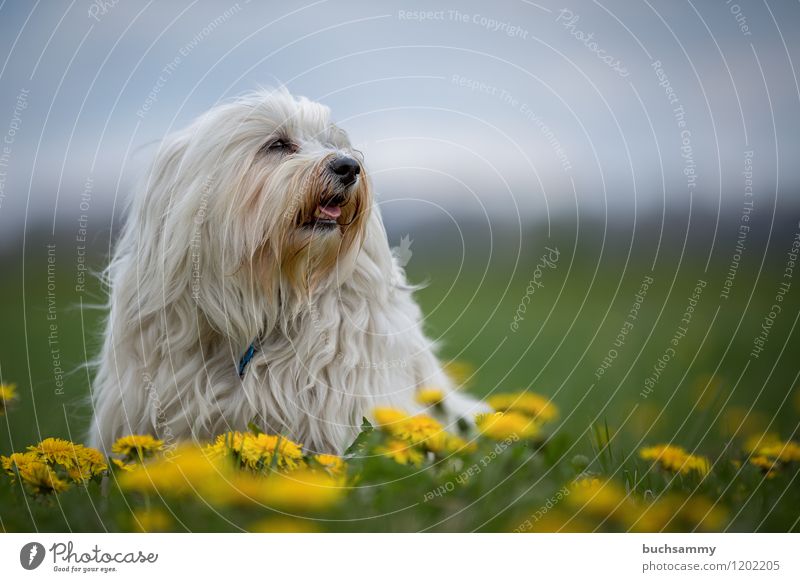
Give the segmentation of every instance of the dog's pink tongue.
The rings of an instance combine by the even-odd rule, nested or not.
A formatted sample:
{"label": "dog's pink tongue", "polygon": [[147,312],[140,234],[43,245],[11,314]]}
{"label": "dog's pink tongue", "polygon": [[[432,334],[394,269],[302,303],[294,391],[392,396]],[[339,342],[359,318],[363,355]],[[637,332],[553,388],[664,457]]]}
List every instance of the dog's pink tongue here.
{"label": "dog's pink tongue", "polygon": [[337,219],[341,214],[341,207],[337,206],[319,206],[320,213],[325,217],[333,219]]}

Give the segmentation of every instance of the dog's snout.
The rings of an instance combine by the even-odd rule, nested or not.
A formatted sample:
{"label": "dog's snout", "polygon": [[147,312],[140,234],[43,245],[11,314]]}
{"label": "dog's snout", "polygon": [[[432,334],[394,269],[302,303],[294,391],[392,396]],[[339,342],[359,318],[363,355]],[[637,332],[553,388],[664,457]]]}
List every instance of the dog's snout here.
{"label": "dog's snout", "polygon": [[335,174],[344,186],[348,186],[354,183],[360,173],[360,165],[354,158],[344,155],[340,155],[331,160],[329,164],[329,168],[332,173]]}

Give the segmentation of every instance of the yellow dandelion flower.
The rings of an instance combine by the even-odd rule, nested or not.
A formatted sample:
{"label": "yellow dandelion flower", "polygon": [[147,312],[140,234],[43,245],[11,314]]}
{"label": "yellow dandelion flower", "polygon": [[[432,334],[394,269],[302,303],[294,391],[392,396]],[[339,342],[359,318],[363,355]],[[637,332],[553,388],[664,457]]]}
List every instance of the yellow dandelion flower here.
{"label": "yellow dandelion flower", "polygon": [[169,532],[173,525],[172,517],[164,510],[157,508],[139,509],[135,511],[132,516],[132,520],[133,530],[141,533],[154,532]]}
{"label": "yellow dandelion flower", "polygon": [[16,401],[18,397],[15,384],[0,384],[0,415],[4,414],[11,404]]}
{"label": "yellow dandelion flower", "polygon": [[98,450],[90,447],[81,446],[77,455],[78,462],[94,468],[107,465],[105,456]]}
{"label": "yellow dandelion flower", "polygon": [[61,493],[65,491],[69,488],[69,484],[58,476],[53,469],[43,462],[31,462],[19,468],[19,475],[35,494]]}
{"label": "yellow dandelion flower", "polygon": [[760,455],[773,458],[783,463],[797,462],[800,461],[800,445],[792,440],[785,442],[780,442],[772,443],[759,447],[756,452]]}
{"label": "yellow dandelion flower", "polygon": [[778,461],[763,455],[754,455],[749,458],[749,463],[758,468],[763,472],[765,477],[769,479],[773,478],[779,474]]}
{"label": "yellow dandelion flower", "polygon": [[449,433],[445,433],[442,450],[435,450],[432,452],[450,452],[457,453],[462,452],[467,453],[474,452],[477,448],[477,442],[473,441],[466,441],[460,437]]}
{"label": "yellow dandelion flower", "polygon": [[347,491],[337,479],[322,474],[301,469],[291,473],[274,473],[265,478],[254,477],[262,483],[256,500],[267,506],[279,508],[285,510],[300,510],[317,511],[326,509],[336,504],[343,498]]}
{"label": "yellow dandelion flower", "polygon": [[390,432],[399,438],[407,441],[412,444],[433,445],[429,448],[439,448],[442,440],[445,434],[443,427],[438,421],[431,417],[426,415],[417,415],[408,418],[392,427],[390,427]]}
{"label": "yellow dandelion flower", "polygon": [[565,498],[570,504],[590,514],[601,517],[612,516],[622,510],[631,515],[630,501],[624,489],[615,482],[608,480],[595,479],[579,480],[570,486],[571,494]]}
{"label": "yellow dandelion flower", "polygon": [[419,446],[429,451],[437,453],[456,452],[462,450],[469,450],[475,446],[467,444],[464,440],[444,430],[442,424],[432,417],[424,414],[409,416],[399,410],[388,408],[379,408],[374,411],[374,415],[380,427],[395,440],[405,441],[408,445]]}
{"label": "yellow dandelion flower", "polygon": [[525,439],[533,438],[539,434],[539,427],[533,419],[525,415],[515,412],[497,412],[492,414],[481,414],[476,416],[476,425],[481,434],[495,440],[502,440],[510,438]]}
{"label": "yellow dandelion flower", "polygon": [[572,484],[576,487],[585,488],[590,488],[599,487],[604,482],[599,478],[588,475],[584,475],[579,478],[574,480]]}
{"label": "yellow dandelion flower", "polygon": [[0,457],[0,464],[5,472],[13,476],[16,475],[15,471],[20,468],[22,468],[34,462],[40,462],[38,453],[32,452],[26,452],[22,453],[13,453],[8,456],[4,456]]}
{"label": "yellow dandelion flower", "polygon": [[41,441],[37,446],[29,446],[28,450],[37,454],[41,460],[51,463],[59,464],[68,469],[77,466],[77,453],[76,449],[81,446],[66,440],[57,438],[48,438]]}
{"label": "yellow dandelion flower", "polygon": [[112,452],[121,455],[127,459],[132,460],[141,460],[163,450],[163,441],[157,439],[150,435],[129,435],[119,438],[112,446]]}
{"label": "yellow dandelion flower", "polygon": [[268,468],[274,464],[277,468],[293,470],[302,465],[302,445],[280,436],[263,434],[256,435],[252,434],[245,434],[241,446],[241,458],[246,465],[253,469]]}
{"label": "yellow dandelion flower", "polygon": [[134,464],[129,464],[115,458],[110,459],[114,465],[119,469],[125,471],[132,471],[137,466]]}
{"label": "yellow dandelion flower", "polygon": [[744,446],[744,450],[749,453],[758,453],[763,448],[769,448],[781,445],[782,441],[776,433],[756,433],[746,439]]}
{"label": "yellow dandelion flower", "polygon": [[237,454],[241,454],[242,444],[244,441],[244,434],[238,431],[232,431],[218,435],[213,444],[208,445],[206,448],[207,451],[215,455],[223,456],[233,452]]}
{"label": "yellow dandelion flower", "polygon": [[235,471],[225,476],[207,480],[198,484],[198,493],[201,497],[214,505],[223,506],[235,505],[248,506],[255,504],[260,504],[267,507],[293,511],[300,510],[316,511],[325,509],[338,502],[346,491],[338,480],[320,472],[313,472],[302,468],[290,473],[274,472],[266,476],[247,472]]}
{"label": "yellow dandelion flower", "polygon": [[652,461],[665,470],[675,473],[688,474],[694,472],[702,476],[707,475],[710,469],[710,464],[707,458],[701,456],[690,454],[681,447],[667,444],[653,446],[643,448],[638,452],[641,459],[648,461]]}
{"label": "yellow dandelion flower", "polygon": [[750,455],[748,460],[750,464],[760,469],[766,478],[771,479],[777,476],[780,472],[781,466],[794,462],[800,462],[800,444],[793,441],[783,441],[774,433],[751,436],[745,443],[745,449]]}
{"label": "yellow dandelion flower", "polygon": [[445,398],[445,394],[443,390],[433,387],[422,387],[416,393],[415,398],[418,403],[427,406],[435,406],[441,404]]}
{"label": "yellow dandelion flower", "polygon": [[725,507],[702,496],[696,495],[688,499],[683,503],[679,513],[680,517],[690,525],[685,530],[697,528],[702,531],[711,532],[717,532],[721,531],[728,521],[728,512]]}
{"label": "yellow dandelion flower", "polygon": [[80,445],[76,445],[75,456],[76,464],[68,469],[69,476],[75,481],[83,484],[92,478],[103,474],[108,470],[108,465],[104,456],[98,450]]}
{"label": "yellow dandelion flower", "polygon": [[670,493],[662,496],[649,503],[642,505],[633,502],[633,507],[638,507],[639,515],[627,524],[630,530],[641,532],[686,531],[697,529],[704,531],[719,531],[726,518],[727,512],[721,507],[700,496],[687,498]]}
{"label": "yellow dandelion flower", "polygon": [[319,529],[312,520],[302,519],[280,516],[276,516],[263,519],[253,524],[248,528],[250,532],[259,533],[317,533]]}
{"label": "yellow dandelion flower", "polygon": [[543,396],[532,392],[523,391],[522,392],[495,394],[485,400],[495,411],[502,412],[518,412],[533,417],[537,422],[542,423],[552,422],[557,419],[559,413],[558,409],[550,400]]}
{"label": "yellow dandelion flower", "polygon": [[374,409],[373,414],[376,424],[381,427],[390,427],[403,421],[409,417],[404,411],[397,409],[386,407],[382,407]]}
{"label": "yellow dandelion flower", "polygon": [[231,469],[220,461],[207,454],[201,447],[187,444],[177,448],[171,457],[156,457],[142,464],[136,464],[132,470],[119,473],[119,483],[123,490],[132,492],[161,494],[167,496],[183,496],[193,494],[202,483],[214,480],[228,474]]}
{"label": "yellow dandelion flower", "polygon": [[401,440],[392,439],[376,449],[377,453],[387,457],[402,465],[409,465],[420,466],[424,459],[423,453],[417,448]]}
{"label": "yellow dandelion flower", "polygon": [[28,447],[28,453],[15,453],[9,457],[4,457],[2,463],[5,470],[13,474],[12,464],[20,468],[24,465],[37,462],[43,463],[49,466],[58,465],[64,468],[71,479],[77,483],[84,483],[95,477],[102,475],[109,468],[106,459],[100,451],[57,438],[47,438],[37,445]]}
{"label": "yellow dandelion flower", "polygon": [[575,481],[570,485],[571,493],[566,499],[568,504],[575,508],[580,519],[590,517],[594,520],[606,521],[611,519],[610,524],[625,530],[644,532],[660,531],[668,524],[674,512],[669,506],[658,501],[642,505],[629,495],[621,485],[614,481],[601,478],[587,477]]}
{"label": "yellow dandelion flower", "polygon": [[710,471],[710,461],[706,458],[702,456],[689,454],[681,471],[685,473],[694,472],[702,476],[706,476]]}
{"label": "yellow dandelion flower", "polygon": [[674,517],[678,506],[673,503],[671,499],[663,498],[644,505],[640,505],[629,499],[621,505],[618,516],[628,529],[638,532],[645,533],[659,532],[667,528],[672,529]]}
{"label": "yellow dandelion flower", "polygon": [[342,458],[335,455],[325,454],[318,454],[313,456],[313,459],[330,473],[333,475],[340,475],[344,473],[346,469],[346,463]]}

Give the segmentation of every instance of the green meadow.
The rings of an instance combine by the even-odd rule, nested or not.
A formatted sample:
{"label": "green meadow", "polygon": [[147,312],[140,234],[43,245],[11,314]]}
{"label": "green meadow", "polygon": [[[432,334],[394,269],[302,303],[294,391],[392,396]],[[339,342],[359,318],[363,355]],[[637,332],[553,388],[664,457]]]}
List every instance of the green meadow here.
{"label": "green meadow", "polygon": [[[142,471],[140,457],[127,458],[134,470],[112,468],[101,487],[102,475],[58,493],[34,491],[12,469],[0,485],[0,527],[8,531],[180,530],[186,531],[800,531],[800,487],[797,452],[800,405],[800,335],[796,327],[800,310],[798,274],[786,271],[793,233],[777,232],[765,258],[755,250],[730,270],[735,232],[723,231],[709,261],[709,248],[672,235],[661,241],[652,234],[634,240],[608,239],[596,228],[588,237],[566,227],[549,236],[526,234],[522,245],[506,232],[494,248],[477,235],[461,248],[439,248],[424,236],[413,242],[407,269],[411,281],[425,284],[416,294],[426,315],[425,325],[466,390],[482,397],[525,391],[543,396],[557,407],[558,418],[536,423],[536,431],[503,438],[467,433],[459,435],[470,447],[443,451],[412,443],[422,457],[402,460],[385,453],[393,435],[369,425],[335,476],[313,459],[298,460],[313,474],[322,473],[332,481],[313,485],[337,490],[317,503],[249,495],[250,502],[198,488],[193,496],[155,481],[142,485],[121,474]],[[0,419],[0,454],[10,455],[51,436],[82,443],[91,413],[88,398],[92,371],[84,364],[98,351],[103,291],[91,276],[80,287],[74,247],[58,243],[50,272],[46,245],[30,246],[25,262],[6,261],[2,280],[0,370],[3,384],[15,383],[17,396]],[[667,443],[708,464],[694,472],[642,457],[642,449]],[[264,488],[290,487],[269,473],[282,473],[280,453],[251,467],[232,449],[236,474],[258,475]],[[179,468],[179,477],[196,484],[204,471]],[[95,254],[89,265],[102,269],[102,257]],[[157,451],[148,463],[166,463]]]}

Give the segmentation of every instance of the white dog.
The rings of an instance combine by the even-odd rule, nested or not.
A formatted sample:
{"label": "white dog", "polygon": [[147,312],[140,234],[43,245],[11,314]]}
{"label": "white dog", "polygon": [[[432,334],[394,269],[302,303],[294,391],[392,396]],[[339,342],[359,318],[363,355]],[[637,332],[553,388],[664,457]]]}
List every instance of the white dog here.
{"label": "white dog", "polygon": [[447,393],[444,408],[451,420],[470,418],[485,406],[454,391],[421,327],[421,315],[403,271],[391,253],[360,154],[352,149],[346,133],[331,122],[327,107],[279,90],[258,92],[214,108],[186,128],[164,139],[143,187],[135,194],[126,224],[106,274],[110,292],[110,309],[93,392],[94,415],[90,438],[94,446],[107,451],[118,436],[148,432],[169,441],[209,438],[228,430],[245,430],[251,422],[265,430],[301,442],[309,451],[341,453],[357,434],[362,421],[377,406],[394,406],[413,412],[420,409],[413,396],[421,385],[437,386]]}

